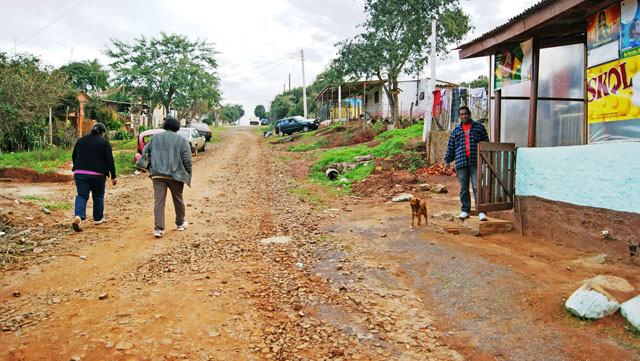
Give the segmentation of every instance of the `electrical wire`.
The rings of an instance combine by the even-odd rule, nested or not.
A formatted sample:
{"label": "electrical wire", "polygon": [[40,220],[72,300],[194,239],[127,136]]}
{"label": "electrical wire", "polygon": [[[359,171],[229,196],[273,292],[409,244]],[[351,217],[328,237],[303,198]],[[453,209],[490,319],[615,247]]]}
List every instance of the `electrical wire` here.
{"label": "electrical wire", "polygon": [[39,34],[53,24],[59,20],[63,17],[80,4],[87,0],[80,0],[60,15],[43,27],[19,43],[15,45],[16,48],[34,37]]}

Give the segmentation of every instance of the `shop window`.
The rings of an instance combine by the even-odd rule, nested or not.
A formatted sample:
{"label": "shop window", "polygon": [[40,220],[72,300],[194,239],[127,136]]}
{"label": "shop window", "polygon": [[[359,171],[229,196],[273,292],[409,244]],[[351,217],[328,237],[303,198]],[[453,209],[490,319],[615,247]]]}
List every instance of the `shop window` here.
{"label": "shop window", "polygon": [[583,144],[584,124],[584,103],[581,101],[560,101],[538,100],[536,131],[536,146],[541,147],[578,145]]}
{"label": "shop window", "polygon": [[529,106],[529,100],[511,99],[502,99],[501,120],[500,142],[515,143],[517,147],[526,147],[528,140]]}
{"label": "shop window", "polygon": [[375,104],[379,103],[379,91],[375,91],[374,96],[374,102]]}
{"label": "shop window", "polygon": [[574,44],[572,45],[550,48],[545,48],[540,50],[539,80],[538,84],[538,97],[544,97],[584,99],[584,48],[583,44]]}

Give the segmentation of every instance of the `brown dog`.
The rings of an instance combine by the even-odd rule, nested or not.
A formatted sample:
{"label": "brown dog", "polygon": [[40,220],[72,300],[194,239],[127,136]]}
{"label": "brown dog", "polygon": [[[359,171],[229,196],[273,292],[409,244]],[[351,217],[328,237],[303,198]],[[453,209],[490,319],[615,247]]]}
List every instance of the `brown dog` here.
{"label": "brown dog", "polygon": [[414,218],[418,218],[418,226],[422,225],[421,224],[421,217],[424,216],[425,220],[425,225],[428,224],[427,214],[428,216],[427,208],[427,204],[426,200],[422,200],[416,197],[412,197],[409,202],[411,207],[412,214],[411,223],[411,228],[414,228]]}

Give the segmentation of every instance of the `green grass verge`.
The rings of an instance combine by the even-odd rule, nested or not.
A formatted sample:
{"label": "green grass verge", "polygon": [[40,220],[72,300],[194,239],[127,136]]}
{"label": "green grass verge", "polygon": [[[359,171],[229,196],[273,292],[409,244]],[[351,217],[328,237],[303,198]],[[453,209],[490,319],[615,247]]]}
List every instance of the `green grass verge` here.
{"label": "green grass verge", "polygon": [[27,200],[42,201],[49,201],[49,199],[34,196],[30,196],[28,195],[24,197],[26,201]]}
{"label": "green grass verge", "polygon": [[123,151],[114,154],[114,159],[116,171],[116,175],[126,174],[131,173],[135,171],[135,165],[133,160],[136,152],[134,151]]}
{"label": "green grass verge", "polygon": [[71,160],[71,150],[62,148],[52,148],[40,150],[14,153],[3,153],[0,159],[0,168],[30,168],[39,173],[55,172],[60,167]]}
{"label": "green grass verge", "polygon": [[219,135],[223,132],[227,130],[227,127],[223,126],[216,127],[212,126],[209,126],[209,128],[212,132],[212,137],[210,138],[210,142],[218,142],[223,140],[222,138],[218,138]]}
{"label": "green grass verge", "polygon": [[49,210],[68,210],[72,208],[74,204],[70,203],[56,203],[54,204],[47,204],[43,205],[43,207]]}
{"label": "green grass verge", "polygon": [[137,138],[133,138],[135,139],[123,140],[110,140],[111,145],[113,150],[131,150],[136,151],[137,147]]}

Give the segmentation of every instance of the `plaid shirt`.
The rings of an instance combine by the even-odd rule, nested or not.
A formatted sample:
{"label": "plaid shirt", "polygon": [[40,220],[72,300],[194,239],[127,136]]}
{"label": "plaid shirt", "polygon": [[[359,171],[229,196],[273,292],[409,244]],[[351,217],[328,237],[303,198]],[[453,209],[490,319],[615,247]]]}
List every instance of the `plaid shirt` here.
{"label": "plaid shirt", "polygon": [[448,141],[447,150],[444,159],[445,164],[455,160],[455,167],[458,168],[466,166],[477,166],[477,144],[482,141],[489,141],[488,135],[484,126],[480,122],[472,120],[469,134],[470,152],[470,157],[467,159],[466,152],[465,135],[461,123],[456,126],[453,130]]}

